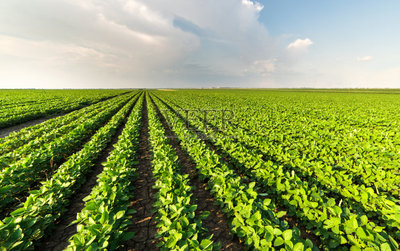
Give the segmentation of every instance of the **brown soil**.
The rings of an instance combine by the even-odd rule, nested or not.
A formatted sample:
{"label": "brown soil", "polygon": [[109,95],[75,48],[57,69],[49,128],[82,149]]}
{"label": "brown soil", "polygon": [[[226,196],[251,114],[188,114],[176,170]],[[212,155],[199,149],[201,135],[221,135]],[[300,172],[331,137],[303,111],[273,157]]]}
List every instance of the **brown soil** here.
{"label": "brown soil", "polygon": [[[85,202],[82,200],[91,193],[92,189],[97,183],[97,176],[103,171],[103,167],[102,163],[106,161],[110,153],[114,148],[114,144],[117,143],[119,135],[122,133],[125,123],[122,123],[118,128],[116,132],[112,138],[111,142],[107,144],[106,148],[101,151],[97,160],[95,161],[91,171],[85,175],[85,182],[71,198],[70,204],[61,219],[59,219],[49,233],[35,245],[35,250],[50,250],[55,251],[64,250],[68,245],[68,241],[70,237],[77,233],[76,224],[69,226],[76,218],[78,213],[85,207]],[[128,114],[131,114],[134,104]]]}
{"label": "brown soil", "polygon": [[147,105],[146,97],[143,104],[141,131],[139,141],[138,158],[139,162],[137,168],[137,179],[133,182],[134,192],[134,198],[130,205],[129,209],[133,209],[137,211],[132,217],[133,224],[130,226],[128,231],[135,233],[134,237],[126,243],[126,250],[157,250],[157,240],[155,237],[157,231],[156,228],[156,212],[153,212],[153,205],[155,202],[155,196],[156,192],[153,188],[154,183],[151,164],[152,153],[151,152],[149,142]]}
{"label": "brown soil", "polygon": [[190,158],[188,154],[184,151],[180,145],[177,137],[168,126],[166,121],[153,101],[159,117],[165,130],[170,143],[174,148],[178,156],[181,167],[181,171],[184,173],[189,174],[190,181],[190,185],[194,187],[193,194],[194,203],[198,205],[196,212],[196,215],[200,215],[204,212],[210,212],[210,215],[206,219],[202,221],[203,226],[209,230],[209,233],[213,235],[212,241],[221,243],[221,250],[245,250],[244,246],[237,237],[231,234],[229,224],[229,220],[226,216],[215,203],[215,200],[207,189],[207,185],[199,179],[194,162]]}
{"label": "brown soil", "polygon": [[24,123],[9,127],[1,129],[0,130],[0,138],[7,137],[10,133],[18,131],[26,127],[34,126],[34,125],[42,123],[50,119],[65,115],[66,114],[60,114],[50,117],[46,118],[42,118],[29,121]]}

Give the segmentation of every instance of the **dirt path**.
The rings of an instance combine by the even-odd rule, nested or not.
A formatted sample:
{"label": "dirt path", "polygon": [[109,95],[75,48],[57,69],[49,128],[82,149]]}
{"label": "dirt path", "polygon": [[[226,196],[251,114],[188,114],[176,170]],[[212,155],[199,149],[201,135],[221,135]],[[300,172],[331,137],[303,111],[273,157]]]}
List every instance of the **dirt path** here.
{"label": "dirt path", "polygon": [[182,148],[179,143],[178,137],[172,132],[157,106],[156,105],[156,110],[165,130],[170,143],[175,149],[182,167],[181,170],[184,173],[189,174],[190,181],[190,185],[194,187],[193,194],[194,203],[198,205],[196,212],[196,215],[200,215],[204,212],[208,211],[211,214],[203,221],[203,226],[208,229],[210,234],[213,234],[213,241],[221,243],[221,250],[245,250],[244,244],[240,243],[238,238],[230,233],[229,222],[228,218],[226,216],[215,203],[215,200],[208,190],[206,189],[207,185],[199,179],[195,163],[191,160],[189,156]]}
{"label": "dirt path", "polygon": [[145,98],[143,105],[141,130],[139,142],[138,157],[139,163],[137,167],[137,171],[138,175],[133,184],[134,190],[134,199],[131,203],[130,208],[138,211],[133,215],[132,220],[133,223],[128,230],[135,233],[134,238],[127,242],[127,250],[157,250],[157,241],[155,237],[157,231],[155,222],[156,212],[153,212],[153,205],[155,202],[155,195],[156,191],[152,188],[154,184],[151,163],[151,158],[152,154],[150,148],[149,139],[147,105],[148,104]]}
{"label": "dirt path", "polygon": [[24,128],[27,127],[33,126],[44,122],[50,119],[66,115],[77,110],[79,110],[98,103],[120,96],[127,93],[123,93],[121,94],[120,94],[102,99],[96,102],[94,102],[88,105],[83,106],[79,108],[74,109],[64,113],[59,113],[54,115],[54,114],[47,117],[44,117],[31,120],[12,126],[4,128],[0,128],[0,138],[2,138],[7,137],[10,133],[19,131]]}
{"label": "dirt path", "polygon": [[10,133],[18,131],[26,127],[34,126],[34,125],[42,123],[50,119],[65,115],[66,114],[60,114],[46,118],[42,118],[29,121],[24,123],[9,127],[1,129],[0,130],[0,138],[2,138],[7,137]]}

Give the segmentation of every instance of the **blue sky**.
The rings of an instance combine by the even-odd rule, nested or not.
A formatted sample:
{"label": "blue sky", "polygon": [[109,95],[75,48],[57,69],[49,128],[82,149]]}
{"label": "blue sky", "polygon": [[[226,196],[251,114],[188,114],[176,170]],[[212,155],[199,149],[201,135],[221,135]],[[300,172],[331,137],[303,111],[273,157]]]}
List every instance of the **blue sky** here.
{"label": "blue sky", "polygon": [[260,21],[264,23],[271,35],[278,36],[285,34],[293,36],[300,36],[309,37],[315,42],[312,52],[316,58],[320,54],[324,56],[343,58],[359,57],[365,55],[371,55],[375,62],[373,64],[376,69],[384,69],[387,67],[398,66],[400,47],[400,32],[397,27],[400,25],[400,1],[346,1],[342,0],[336,1],[304,1],[285,0],[281,1],[262,1],[264,8],[260,16]]}
{"label": "blue sky", "polygon": [[[260,16],[260,21],[264,23],[272,36],[281,36],[285,34],[289,37],[309,37],[314,43],[308,54],[304,59],[303,64],[313,64],[321,71],[328,71],[322,67],[325,63],[328,67],[337,67],[338,73],[346,75],[341,78],[335,79],[335,74],[317,80],[322,87],[331,78],[332,86],[345,87],[400,87],[399,59],[400,47],[400,33],[397,28],[400,23],[400,16],[398,12],[400,8],[400,1],[343,1],[293,1],[286,0],[282,1],[262,1],[264,8]],[[347,73],[340,72],[343,65],[349,69]],[[355,75],[365,75],[365,79],[360,80]],[[380,78],[387,84],[381,85]],[[367,81],[370,76],[373,80]]]}
{"label": "blue sky", "polygon": [[400,1],[356,1],[278,0],[274,1],[230,0],[171,0],[167,1],[157,0],[57,0],[1,0],[0,6],[0,88],[125,88],[146,87],[150,88],[187,87],[255,87],[374,88],[379,87],[400,88],[400,33],[397,28],[400,23]]}
{"label": "blue sky", "polygon": [[271,35],[279,36],[283,34],[289,34],[295,36],[302,36],[311,37],[313,41],[317,41],[317,47],[321,53],[331,51],[334,53],[348,55],[351,53],[376,53],[389,56],[400,51],[400,31],[396,28],[400,23],[400,1],[346,1],[342,0],[336,1],[304,1],[284,0],[282,1],[262,1],[264,8],[260,16],[260,21],[264,23]]}

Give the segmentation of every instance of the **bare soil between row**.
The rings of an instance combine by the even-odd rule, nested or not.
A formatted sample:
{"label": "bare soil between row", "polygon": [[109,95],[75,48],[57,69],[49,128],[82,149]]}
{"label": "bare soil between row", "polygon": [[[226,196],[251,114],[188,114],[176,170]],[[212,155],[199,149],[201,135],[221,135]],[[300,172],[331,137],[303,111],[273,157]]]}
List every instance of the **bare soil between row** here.
{"label": "bare soil between row", "polygon": [[157,250],[156,227],[156,213],[153,209],[153,205],[155,202],[155,196],[156,192],[153,188],[154,182],[151,163],[152,153],[150,148],[149,139],[147,104],[146,96],[143,103],[142,116],[142,121],[139,142],[139,146],[137,154],[139,162],[137,166],[137,179],[133,182],[134,194],[133,200],[131,203],[129,209],[133,209],[137,212],[132,215],[132,224],[128,230],[135,233],[134,237],[126,243],[126,250]]}
{"label": "bare soil between row", "polygon": [[216,204],[215,200],[207,188],[207,184],[199,178],[195,163],[190,158],[190,157],[181,146],[176,135],[172,131],[169,127],[165,118],[161,113],[159,109],[156,105],[152,99],[152,101],[156,108],[157,113],[163,126],[169,140],[169,143],[173,146],[177,153],[182,172],[188,174],[190,179],[190,185],[194,188],[192,192],[193,194],[194,203],[198,205],[196,212],[196,216],[208,211],[210,214],[206,219],[202,221],[203,226],[208,229],[209,233],[213,235],[212,241],[221,243],[221,250],[245,250],[244,246],[237,237],[231,234],[229,224],[229,220],[227,217]]}

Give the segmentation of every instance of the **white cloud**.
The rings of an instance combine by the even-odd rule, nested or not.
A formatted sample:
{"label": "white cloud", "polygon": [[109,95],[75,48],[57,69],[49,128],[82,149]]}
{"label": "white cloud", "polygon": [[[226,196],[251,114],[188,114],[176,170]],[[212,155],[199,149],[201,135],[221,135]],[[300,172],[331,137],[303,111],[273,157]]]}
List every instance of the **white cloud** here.
{"label": "white cloud", "polygon": [[[24,75],[29,80],[35,83],[48,82],[58,83],[63,82],[56,76],[62,72],[74,79],[76,86],[93,87],[107,87],[112,79],[112,87],[126,87],[182,84],[188,86],[192,83],[198,87],[198,82],[211,85],[217,82],[244,82],[250,78],[259,78],[275,69],[274,62],[269,62],[269,58],[275,58],[282,51],[258,19],[263,7],[259,2],[248,0],[201,0],[196,1],[178,0],[165,1],[157,0],[120,0],[116,1],[100,0],[62,0],[58,1],[46,0],[2,0],[0,6],[0,68],[7,67],[7,72],[0,72],[0,84],[22,83],[18,76]],[[253,75],[244,80],[241,73],[248,65],[259,69],[253,71]],[[180,24],[175,20],[183,20]],[[54,76],[53,80],[47,76]]]}
{"label": "white cloud", "polygon": [[301,51],[305,50],[312,45],[313,45],[313,42],[308,38],[304,39],[297,39],[293,42],[288,45],[288,49],[293,50],[297,50]]}
{"label": "white cloud", "polygon": [[362,57],[358,57],[357,60],[359,62],[365,61],[369,61],[372,60],[372,56],[366,56]]}
{"label": "white cloud", "polygon": [[[378,70],[372,68],[375,62],[371,62],[366,65],[356,62],[375,61],[371,56],[354,57],[353,61],[348,59],[349,52],[335,50],[331,43],[318,42],[318,52],[305,53],[315,43],[309,38],[294,39],[291,35],[271,36],[259,18],[264,6],[255,0],[168,0],[84,0],[0,0],[0,88],[26,87],[51,88],[163,87],[203,87],[220,85],[253,87],[305,87],[355,87],[380,86],[399,87],[400,73],[395,55],[392,64],[380,65]],[[335,57],[343,58],[335,61]]]}
{"label": "white cloud", "polygon": [[242,4],[248,6],[252,8],[254,8],[258,11],[260,12],[264,7],[263,5],[258,2],[254,2],[250,0],[242,0]]}
{"label": "white cloud", "polygon": [[271,72],[272,73],[276,72],[277,68],[276,64],[277,60],[276,58],[272,58],[274,59],[264,60],[256,60],[243,71],[244,74],[258,74],[262,76],[263,77],[271,76]]}

